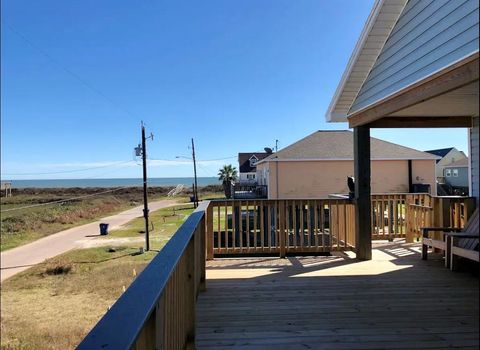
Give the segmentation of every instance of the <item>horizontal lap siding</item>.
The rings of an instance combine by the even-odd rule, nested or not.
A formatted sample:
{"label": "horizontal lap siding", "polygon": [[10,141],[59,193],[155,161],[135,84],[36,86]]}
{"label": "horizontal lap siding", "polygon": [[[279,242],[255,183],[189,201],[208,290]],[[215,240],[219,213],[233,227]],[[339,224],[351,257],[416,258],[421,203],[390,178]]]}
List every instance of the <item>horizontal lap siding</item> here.
{"label": "horizontal lap siding", "polygon": [[470,130],[470,140],[471,150],[470,148],[471,156],[471,167],[472,189],[472,196],[477,198],[477,207],[479,203],[479,195],[480,197],[479,190],[479,118],[478,116],[474,118],[474,126]]}
{"label": "horizontal lap siding", "polygon": [[410,0],[407,4],[404,11],[397,22],[374,66],[368,76],[351,108],[350,113],[357,111],[425,77],[478,50],[479,46],[479,0]]}
{"label": "horizontal lap siding", "polygon": [[[348,193],[347,176],[352,176],[354,168],[353,161],[317,161],[271,162],[270,167],[270,173],[269,198],[294,199],[299,198],[310,199],[328,198],[330,194],[340,193],[344,194]],[[372,177],[371,181],[372,193],[403,193],[408,192],[408,160],[373,160],[371,165]],[[432,194],[435,194],[435,160],[413,160],[413,183],[425,183],[431,186]],[[276,196],[277,182],[276,170],[277,164],[279,169],[278,178],[278,187],[279,197]]]}

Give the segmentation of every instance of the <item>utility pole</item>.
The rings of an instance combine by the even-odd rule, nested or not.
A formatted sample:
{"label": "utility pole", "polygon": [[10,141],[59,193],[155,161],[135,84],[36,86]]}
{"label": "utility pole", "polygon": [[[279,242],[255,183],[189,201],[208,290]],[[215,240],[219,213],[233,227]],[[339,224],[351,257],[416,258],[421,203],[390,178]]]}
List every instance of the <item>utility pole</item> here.
{"label": "utility pole", "polygon": [[278,139],[276,139],[275,142],[275,152],[279,151],[278,150]]}
{"label": "utility pole", "polygon": [[194,145],[194,141],[192,137],[191,141],[192,147],[192,156],[194,168],[194,191],[194,207],[197,208],[198,206],[198,189],[197,180],[196,165],[195,150]]}
{"label": "utility pole", "polygon": [[[143,193],[144,205],[143,214],[145,221],[145,237],[146,245],[145,250],[148,251],[150,250],[149,237],[149,211],[148,207],[147,184],[147,159],[146,144],[145,127],[142,121],[141,126],[141,134],[142,140],[141,149],[141,153],[143,164]],[[147,138],[151,138],[153,141],[153,133]],[[137,148],[137,155],[139,153]]]}

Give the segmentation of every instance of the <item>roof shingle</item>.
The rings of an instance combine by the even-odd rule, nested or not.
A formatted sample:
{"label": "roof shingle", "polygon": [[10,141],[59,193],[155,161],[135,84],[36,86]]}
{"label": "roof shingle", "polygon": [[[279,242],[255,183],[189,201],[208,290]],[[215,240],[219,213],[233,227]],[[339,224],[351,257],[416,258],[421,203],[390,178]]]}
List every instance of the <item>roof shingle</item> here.
{"label": "roof shingle", "polygon": [[[353,132],[346,130],[341,131],[323,130],[315,132],[268,157],[264,159],[264,161],[277,159],[282,160],[347,160],[353,159]],[[435,155],[371,137],[371,159],[417,159],[432,160],[439,159]]]}

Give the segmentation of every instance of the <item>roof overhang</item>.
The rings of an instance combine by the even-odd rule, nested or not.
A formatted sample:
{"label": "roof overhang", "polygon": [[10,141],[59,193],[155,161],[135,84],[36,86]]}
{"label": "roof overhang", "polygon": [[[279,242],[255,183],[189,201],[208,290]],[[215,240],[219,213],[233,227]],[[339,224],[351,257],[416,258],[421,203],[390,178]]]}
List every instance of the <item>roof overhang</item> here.
{"label": "roof overhang", "polygon": [[468,163],[467,165],[448,165],[442,166],[445,168],[467,168],[469,167]]}
{"label": "roof overhang", "polygon": [[403,10],[408,0],[376,0],[362,31],[330,104],[327,111],[326,116],[327,122],[347,122],[347,114],[361,87],[367,77],[382,49],[395,24]]}
{"label": "roof overhang", "polygon": [[374,128],[453,127],[472,127],[472,116],[479,116],[479,50],[441,69],[426,77],[407,86],[401,90],[378,101],[348,116],[349,127],[355,127],[366,125]]}

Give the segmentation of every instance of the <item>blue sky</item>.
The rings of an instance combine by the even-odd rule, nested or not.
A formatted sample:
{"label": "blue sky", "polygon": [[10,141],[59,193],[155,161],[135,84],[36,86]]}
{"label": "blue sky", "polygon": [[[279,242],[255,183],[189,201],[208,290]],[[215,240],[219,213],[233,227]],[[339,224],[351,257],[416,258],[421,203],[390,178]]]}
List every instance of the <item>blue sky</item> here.
{"label": "blue sky", "polygon": [[[149,157],[156,160],[150,163],[149,174],[156,177],[190,176],[192,166],[188,159],[175,159],[176,155],[189,156],[190,137],[195,137],[200,176],[215,176],[219,167],[225,163],[236,164],[236,154],[241,151],[258,151],[279,141],[280,149],[318,129],[347,129],[347,123],[326,124],[324,115],[373,3],[373,0],[346,0],[324,1],[313,0],[171,1],[121,1],[117,0],[49,1],[4,0],[2,4],[2,51],[1,100],[2,128],[1,133],[2,179],[121,177],[141,177],[141,167],[133,161],[133,148],[139,141],[141,119],[156,136],[148,145]],[[373,136],[422,150],[454,146],[467,152],[467,129],[447,130],[405,129],[401,130],[373,130]]]}

